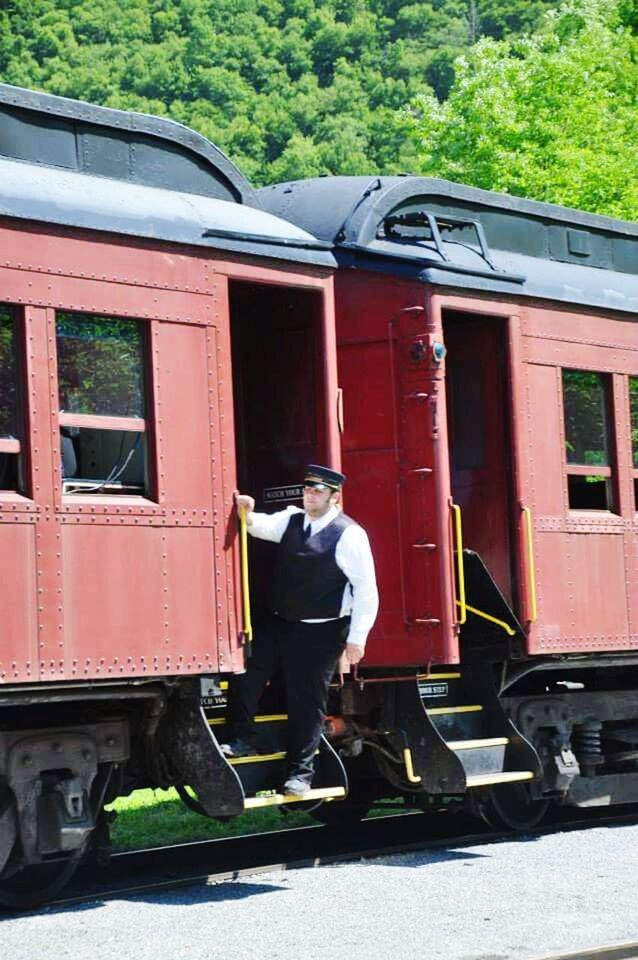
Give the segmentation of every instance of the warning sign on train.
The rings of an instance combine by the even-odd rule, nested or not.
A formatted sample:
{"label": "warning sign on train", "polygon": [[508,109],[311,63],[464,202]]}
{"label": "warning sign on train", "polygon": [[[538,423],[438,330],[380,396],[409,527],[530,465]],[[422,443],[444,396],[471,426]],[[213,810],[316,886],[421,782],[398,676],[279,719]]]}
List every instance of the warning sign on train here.
{"label": "warning sign on train", "polygon": [[302,499],[303,493],[303,488],[300,484],[292,485],[264,488],[263,493],[263,501],[267,503],[272,502],[282,502]]}

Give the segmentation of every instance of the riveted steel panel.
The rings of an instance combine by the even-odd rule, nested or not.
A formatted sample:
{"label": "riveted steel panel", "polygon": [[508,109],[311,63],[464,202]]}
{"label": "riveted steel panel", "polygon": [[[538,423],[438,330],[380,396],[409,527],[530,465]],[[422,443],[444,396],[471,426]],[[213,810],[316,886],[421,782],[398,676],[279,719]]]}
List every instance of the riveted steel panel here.
{"label": "riveted steel panel", "polygon": [[161,645],[162,654],[171,656],[175,672],[209,672],[218,670],[217,638],[225,637],[227,626],[224,620],[224,607],[223,598],[217,603],[214,570],[215,544],[213,530],[209,528],[175,528],[163,531],[163,553],[162,574],[169,587],[163,607],[168,625],[166,636]]}
{"label": "riveted steel panel", "polygon": [[560,405],[560,372],[556,367],[528,364],[525,371],[525,409],[521,411],[527,431],[527,458],[529,462],[529,478],[528,503],[532,508],[536,520],[540,515],[563,517],[565,495],[564,491],[565,481],[563,466],[561,441],[562,433]]}
{"label": "riveted steel panel", "polygon": [[198,324],[206,324],[210,319],[208,312],[211,306],[208,297],[185,292],[156,289],[149,291],[144,288],[121,285],[115,297],[112,287],[96,278],[80,278],[49,274],[28,281],[22,270],[0,267],[0,284],[5,302],[24,303],[89,313],[171,321],[176,319]]}
{"label": "riveted steel panel", "polygon": [[173,651],[167,611],[169,584],[167,569],[166,533],[163,528],[116,526],[96,526],[79,523],[62,526],[64,553],[64,602],[67,628],[65,653],[68,677],[128,676],[149,673],[165,673],[172,664]]}
{"label": "riveted steel panel", "polygon": [[[638,367],[638,343],[634,324],[620,318],[595,316],[531,307],[523,311],[521,358],[523,362],[526,400],[518,442],[518,455],[526,464],[521,483],[521,498],[532,509],[538,620],[529,626],[528,647],[530,653],[625,650],[636,648],[636,536],[631,475],[629,412],[626,375]],[[570,509],[568,490],[562,386],[563,368],[606,372],[611,386],[609,413],[614,425],[610,433],[610,459],[615,511]]]}
{"label": "riveted steel panel", "polygon": [[158,414],[156,418],[163,498],[174,510],[189,506],[212,510],[212,497],[210,467],[210,412],[208,398],[206,343],[205,329],[178,323],[155,324],[156,339],[153,344],[159,356],[156,380]]}
{"label": "riveted steel panel", "polygon": [[80,236],[69,237],[52,226],[43,232],[34,226],[19,230],[9,225],[0,225],[0,266],[44,275],[39,281],[39,286],[45,284],[45,276],[51,274],[74,278],[168,290],[204,293],[208,292],[200,258],[175,248],[159,249],[143,242],[136,243],[125,238],[118,238],[117,242]]}
{"label": "riveted steel panel", "polygon": [[1,571],[2,591],[0,595],[0,686],[4,683],[37,679],[39,670],[38,647],[38,624],[37,620],[35,558],[36,549],[35,524],[30,522],[5,524],[0,531],[2,546],[2,567]]}

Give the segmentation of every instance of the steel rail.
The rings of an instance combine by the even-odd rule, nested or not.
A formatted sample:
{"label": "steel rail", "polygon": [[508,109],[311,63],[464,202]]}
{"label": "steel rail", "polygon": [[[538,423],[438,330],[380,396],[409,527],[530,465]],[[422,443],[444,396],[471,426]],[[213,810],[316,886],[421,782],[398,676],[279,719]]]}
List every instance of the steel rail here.
{"label": "steel rail", "polygon": [[80,869],[64,895],[48,902],[42,909],[71,906],[80,903],[135,895],[144,891],[159,891],[200,883],[215,884],[253,875],[359,860],[452,846],[456,849],[570,830],[584,830],[595,827],[638,823],[638,809],[622,815],[592,817],[592,810],[570,811],[569,819],[557,819],[521,833],[491,830],[476,818],[463,814],[423,814],[416,812],[372,818],[342,827],[315,825],[299,828],[174,845],[115,854],[106,867],[87,866]]}

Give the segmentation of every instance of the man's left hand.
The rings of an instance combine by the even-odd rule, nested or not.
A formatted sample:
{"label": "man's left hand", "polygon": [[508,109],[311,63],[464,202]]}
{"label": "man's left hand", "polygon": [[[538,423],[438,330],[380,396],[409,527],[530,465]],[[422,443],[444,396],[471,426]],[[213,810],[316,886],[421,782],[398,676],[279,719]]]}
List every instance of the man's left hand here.
{"label": "man's left hand", "polygon": [[352,665],[358,664],[363,657],[364,651],[362,647],[354,644],[347,643],[345,652],[348,663]]}

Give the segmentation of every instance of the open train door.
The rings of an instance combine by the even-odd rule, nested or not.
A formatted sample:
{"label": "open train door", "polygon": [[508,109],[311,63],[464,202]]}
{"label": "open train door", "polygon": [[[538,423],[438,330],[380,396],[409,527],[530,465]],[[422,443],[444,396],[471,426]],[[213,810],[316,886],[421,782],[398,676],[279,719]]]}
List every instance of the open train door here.
{"label": "open train door", "polygon": [[409,306],[400,310],[392,324],[392,338],[398,382],[397,401],[400,468],[398,504],[402,551],[405,621],[419,651],[427,651],[427,660],[432,663],[456,663],[459,658],[459,630],[456,599],[453,518],[448,450],[444,370],[445,353],[440,311],[433,311],[427,301],[425,306]]}

